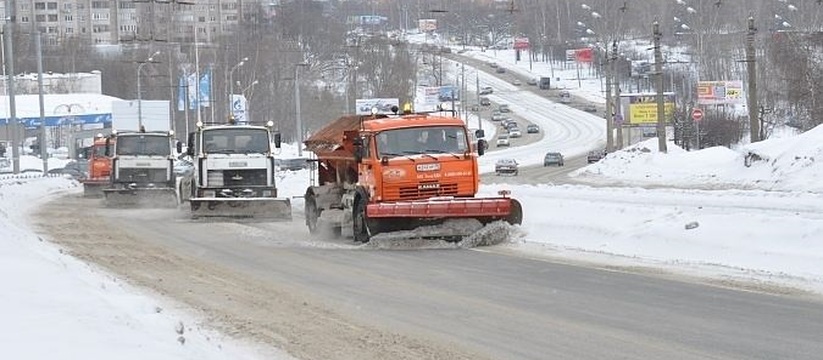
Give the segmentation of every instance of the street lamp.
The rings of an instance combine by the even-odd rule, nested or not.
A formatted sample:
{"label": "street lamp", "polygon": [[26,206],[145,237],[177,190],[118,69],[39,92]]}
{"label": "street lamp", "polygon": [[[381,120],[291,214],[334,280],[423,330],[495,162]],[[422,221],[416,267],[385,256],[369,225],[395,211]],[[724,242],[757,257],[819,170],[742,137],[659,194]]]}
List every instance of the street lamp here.
{"label": "street lamp", "polygon": [[248,57],[244,57],[242,60],[231,68],[228,74],[229,76],[227,84],[228,84],[227,94],[228,108],[229,116],[233,115],[232,114],[232,101],[231,96],[233,92],[233,72],[238,68],[243,66],[248,59]]}
{"label": "street lamp", "polygon": [[294,74],[295,100],[296,122],[296,127],[297,135],[296,137],[298,149],[298,157],[302,157],[302,150],[303,134],[301,114],[300,96],[299,79],[299,67],[305,67],[309,65],[306,63],[298,63],[294,65]]}
{"label": "street lamp", "polygon": [[141,75],[142,67],[147,64],[154,62],[154,56],[160,55],[160,51],[157,51],[151,55],[146,61],[140,62],[137,68],[137,87],[138,109],[138,130],[141,130],[143,128],[142,115],[142,100],[141,79]]}

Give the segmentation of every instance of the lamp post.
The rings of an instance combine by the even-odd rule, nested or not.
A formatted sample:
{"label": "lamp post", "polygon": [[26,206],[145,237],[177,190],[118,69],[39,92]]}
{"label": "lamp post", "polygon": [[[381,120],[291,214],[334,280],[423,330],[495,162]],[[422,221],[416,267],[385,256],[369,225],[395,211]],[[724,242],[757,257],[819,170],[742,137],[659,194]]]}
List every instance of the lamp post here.
{"label": "lamp post", "polygon": [[258,85],[258,80],[254,80],[254,81],[245,87],[242,87],[242,84],[238,80],[236,84],[242,88],[240,92],[246,99],[246,106],[245,113],[246,123],[251,123],[250,111],[251,107],[249,97],[245,96],[246,91],[253,88],[257,83]]}
{"label": "lamp post", "polygon": [[146,61],[140,62],[137,68],[137,87],[138,109],[138,130],[141,130],[143,128],[142,115],[142,100],[141,77],[142,67],[154,61],[154,56],[160,55],[160,51],[157,51],[151,55]]}
{"label": "lamp post", "polygon": [[299,79],[299,67],[304,67],[309,65],[306,63],[298,63],[294,65],[294,73],[295,101],[296,123],[296,137],[298,149],[298,157],[302,157],[302,146],[303,134],[301,114],[300,96]]}
{"label": "lamp post", "polygon": [[232,101],[231,96],[233,92],[233,72],[244,65],[247,60],[248,62],[248,57],[244,57],[242,60],[231,68],[228,74],[228,79],[227,83],[228,85],[227,92],[228,116],[232,116]]}

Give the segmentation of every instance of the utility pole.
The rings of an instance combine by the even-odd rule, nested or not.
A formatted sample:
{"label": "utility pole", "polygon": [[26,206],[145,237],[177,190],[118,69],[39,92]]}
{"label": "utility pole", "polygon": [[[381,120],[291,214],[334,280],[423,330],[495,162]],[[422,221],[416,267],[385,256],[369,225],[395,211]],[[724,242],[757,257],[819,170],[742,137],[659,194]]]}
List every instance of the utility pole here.
{"label": "utility pole", "polygon": [[667,153],[666,132],[666,126],[664,96],[663,92],[664,88],[663,65],[663,61],[660,43],[661,42],[662,34],[660,31],[658,21],[653,21],[653,29],[655,70],[657,78],[656,100],[657,104],[657,131],[659,151],[662,153]]}
{"label": "utility pole", "polygon": [[19,127],[18,120],[16,116],[16,110],[14,82],[14,69],[13,32],[15,21],[14,6],[14,2],[10,0],[6,0],[5,4],[6,14],[6,21],[4,24],[4,32],[6,48],[7,89],[9,100],[9,116],[7,124],[11,131],[13,173],[17,174],[20,173],[20,154]]}
{"label": "utility pole", "polygon": [[754,41],[755,43],[755,35],[757,30],[754,24],[754,18],[750,16],[748,19],[748,28],[746,42],[746,59],[748,75],[748,110],[750,121],[750,134],[751,142],[755,142],[760,141],[760,126],[758,114],[757,88],[756,79],[757,75],[756,70],[756,63]]}
{"label": "utility pole", "polygon": [[475,70],[476,72],[476,92],[478,108],[477,114],[478,120],[478,127],[481,131],[482,129],[482,121],[480,113],[480,106],[482,106],[480,103],[480,96],[479,75],[479,70]]}
{"label": "utility pole", "polygon": [[606,90],[606,112],[605,116],[606,120],[606,151],[611,154],[614,150],[614,141],[613,128],[614,110],[612,106],[612,88],[611,79],[612,73],[610,70],[611,57],[609,53],[608,46],[605,49],[605,58],[607,63],[605,67],[606,77],[605,92]]}
{"label": "utility pole", "polygon": [[35,28],[35,37],[37,57],[38,83],[39,117],[40,115],[40,132],[39,136],[40,152],[43,163],[43,173],[48,174],[48,154],[46,144],[46,131],[45,116],[44,99],[43,76],[43,62],[42,55],[41,34],[39,30]]}
{"label": "utility pole", "polygon": [[616,126],[616,149],[623,149],[623,118],[621,108],[621,104],[620,95],[621,91],[620,82],[620,78],[618,68],[618,46],[617,41],[614,41],[612,45],[612,72],[614,76],[614,86],[615,90],[614,99],[614,111],[615,115],[613,118],[614,126]]}

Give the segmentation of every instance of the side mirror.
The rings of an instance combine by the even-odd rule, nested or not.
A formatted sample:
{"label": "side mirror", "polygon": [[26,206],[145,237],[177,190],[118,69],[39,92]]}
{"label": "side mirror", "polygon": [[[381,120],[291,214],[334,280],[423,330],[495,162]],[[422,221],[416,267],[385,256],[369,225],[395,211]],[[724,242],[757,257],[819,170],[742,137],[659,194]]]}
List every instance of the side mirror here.
{"label": "side mirror", "polygon": [[475,138],[480,139],[485,137],[485,133],[484,130],[480,129],[479,129],[475,131]]}
{"label": "side mirror", "polygon": [[487,144],[486,140],[482,139],[479,139],[477,142],[477,150],[478,156],[483,156],[485,152]]}
{"label": "side mirror", "polygon": [[[279,149],[281,148],[282,140],[282,136],[280,132],[274,134],[274,140],[275,148]],[[298,146],[301,146],[299,143]]]}
{"label": "side mirror", "polygon": [[183,145],[181,141],[176,141],[176,151],[178,154],[182,153],[182,145]]}
{"label": "side mirror", "polygon": [[195,138],[195,132],[191,132],[188,136],[188,142],[186,154],[187,155],[191,157],[194,157],[195,149],[196,149]]}
{"label": "side mirror", "polygon": [[353,140],[355,162],[359,164],[360,162],[361,164],[364,154],[363,141],[362,137],[358,137]]}
{"label": "side mirror", "polygon": [[109,138],[107,138],[105,144],[105,151],[104,153],[106,157],[110,157],[111,155],[111,139]]}

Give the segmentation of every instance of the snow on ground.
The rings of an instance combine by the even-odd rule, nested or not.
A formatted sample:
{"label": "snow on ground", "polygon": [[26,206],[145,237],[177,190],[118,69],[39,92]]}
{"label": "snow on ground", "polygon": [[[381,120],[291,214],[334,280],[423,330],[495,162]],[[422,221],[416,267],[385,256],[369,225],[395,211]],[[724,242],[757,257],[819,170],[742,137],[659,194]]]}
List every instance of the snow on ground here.
{"label": "snow on ground", "polygon": [[[47,178],[25,174],[21,176],[0,175],[0,280],[3,295],[0,299],[0,344],[4,344],[0,352],[3,358],[30,359],[215,359],[288,358],[278,354],[265,354],[248,344],[243,344],[198,327],[199,320],[179,305],[144,294],[100,270],[92,267],[63,253],[58,248],[34,235],[26,221],[26,213],[49,198],[61,194],[79,193],[82,189],[76,182],[63,178]],[[181,322],[184,328],[183,336],[177,333]]]}

